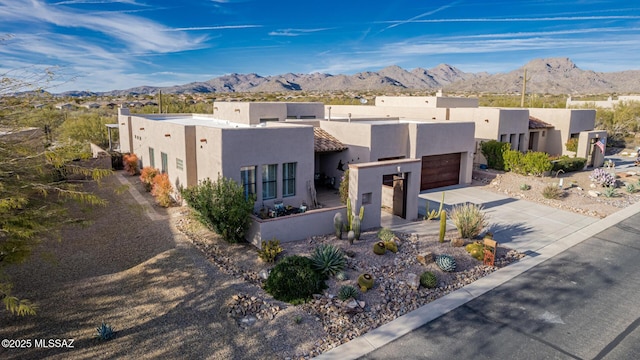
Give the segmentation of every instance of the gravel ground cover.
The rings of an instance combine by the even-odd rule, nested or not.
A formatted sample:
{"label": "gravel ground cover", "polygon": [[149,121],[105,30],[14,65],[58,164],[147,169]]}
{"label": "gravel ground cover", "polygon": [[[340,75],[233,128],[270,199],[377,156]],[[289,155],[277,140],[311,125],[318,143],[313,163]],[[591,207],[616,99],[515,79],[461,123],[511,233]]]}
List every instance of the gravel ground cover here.
{"label": "gravel ground cover", "polygon": [[[11,269],[10,274],[16,282],[14,294],[36,301],[41,307],[36,317],[16,318],[0,312],[0,338],[17,339],[74,339],[73,349],[55,348],[0,349],[1,359],[38,359],[139,358],[292,359],[309,358],[347,341],[479,278],[495,270],[469,257],[464,249],[437,242],[437,235],[417,237],[411,234],[398,234],[399,252],[377,256],[371,251],[377,233],[368,231],[353,246],[332,236],[315,237],[283,245],[287,254],[308,255],[318,244],[331,243],[351,252],[347,264],[347,281],[330,280],[326,292],[303,306],[293,306],[275,300],[261,288],[261,272],[273,266],[259,261],[255,248],[247,244],[227,244],[194,220],[186,207],[165,208],[137,203],[128,191],[121,194],[112,191],[120,185],[118,175],[152,205],[153,199],[135,178],[119,174],[108,179],[101,188],[89,182],[86,190],[94,191],[108,200],[109,206],[102,208],[73,207],[72,216],[92,220],[91,226],[66,228],[61,231],[59,240],[53,236],[42,244],[25,264]],[[594,218],[637,201],[637,196],[618,200],[618,207],[601,198],[589,198],[573,194],[548,205],[569,209],[595,209]],[[354,283],[357,276],[364,272],[372,273],[377,280],[374,288],[359,296],[357,303],[341,302],[335,296],[340,286]],[[519,185],[524,180],[507,174],[483,188],[535,201],[547,201],[534,198],[537,184],[527,177],[532,189],[520,194]],[[418,254],[452,254],[459,264],[455,273],[443,273],[434,264],[422,265],[415,260]],[[410,274],[420,275],[426,269],[438,275],[439,283],[436,289],[412,288],[409,283]],[[105,342],[95,338],[96,328],[103,321],[113,326],[117,333],[115,339]],[[521,254],[500,247],[498,267],[519,259]],[[158,214],[153,221],[145,214],[151,210]],[[456,237],[456,232],[448,232],[446,239]],[[542,184],[553,179],[541,178]]]}

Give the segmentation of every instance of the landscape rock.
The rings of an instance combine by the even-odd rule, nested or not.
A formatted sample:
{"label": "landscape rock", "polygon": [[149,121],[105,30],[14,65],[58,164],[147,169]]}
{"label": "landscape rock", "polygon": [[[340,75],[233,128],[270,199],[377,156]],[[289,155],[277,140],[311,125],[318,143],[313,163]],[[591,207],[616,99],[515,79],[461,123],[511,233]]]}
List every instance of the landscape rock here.
{"label": "landscape rock", "polygon": [[593,190],[589,190],[588,193],[588,195],[595,198],[599,196],[599,192]]}
{"label": "landscape rock", "polygon": [[432,252],[427,252],[421,255],[417,255],[417,257],[416,257],[418,262],[426,266],[434,262],[434,256]]}
{"label": "landscape rock", "polygon": [[413,273],[408,273],[406,276],[406,281],[409,286],[414,289],[418,289],[420,285],[419,276]]}
{"label": "landscape rock", "polygon": [[465,241],[464,239],[460,238],[453,238],[451,241],[451,245],[454,247],[462,247],[464,245]]}

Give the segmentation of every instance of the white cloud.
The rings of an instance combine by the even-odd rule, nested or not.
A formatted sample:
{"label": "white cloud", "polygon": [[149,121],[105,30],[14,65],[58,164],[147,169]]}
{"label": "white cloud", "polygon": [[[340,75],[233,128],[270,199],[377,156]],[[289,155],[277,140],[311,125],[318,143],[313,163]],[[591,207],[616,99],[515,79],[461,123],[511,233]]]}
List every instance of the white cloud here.
{"label": "white cloud", "polygon": [[62,1],[56,3],[52,3],[52,5],[62,5],[83,4],[102,4],[119,3],[140,6],[148,6],[148,5],[140,3],[134,0],[68,0]]}
{"label": "white cloud", "polygon": [[18,24],[51,25],[66,28],[79,28],[100,33],[107,37],[116,39],[130,49],[163,53],[177,52],[199,48],[207,37],[192,37],[180,32],[165,32],[166,27],[153,21],[140,17],[120,13],[104,14],[85,13],[55,6],[51,6],[36,0],[32,0],[26,4],[19,0],[0,0],[4,6],[0,8],[0,16],[5,24],[18,23]]}
{"label": "white cloud", "polygon": [[312,33],[317,32],[325,31],[335,29],[333,28],[318,28],[316,29],[280,29],[275,31],[269,32],[270,37],[271,36],[282,36],[295,37]]}
{"label": "white cloud", "polygon": [[220,26],[208,26],[196,27],[176,28],[166,29],[162,31],[192,31],[211,30],[215,30],[236,29],[257,28],[264,27],[261,25],[222,25]]}

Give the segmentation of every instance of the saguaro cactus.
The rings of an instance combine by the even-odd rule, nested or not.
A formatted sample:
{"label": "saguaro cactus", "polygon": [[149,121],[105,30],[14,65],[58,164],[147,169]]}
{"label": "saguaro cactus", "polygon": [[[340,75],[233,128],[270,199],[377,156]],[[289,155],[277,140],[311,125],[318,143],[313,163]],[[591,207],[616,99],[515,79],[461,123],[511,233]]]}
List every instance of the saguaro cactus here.
{"label": "saguaro cactus", "polygon": [[442,210],[440,214],[440,223],[439,240],[441,243],[444,242],[445,235],[446,229],[446,217],[447,215],[445,210]]}
{"label": "saguaro cactus", "polygon": [[351,229],[354,233],[354,238],[357,240],[359,240],[361,233],[361,221],[359,217],[354,216],[352,220]]}

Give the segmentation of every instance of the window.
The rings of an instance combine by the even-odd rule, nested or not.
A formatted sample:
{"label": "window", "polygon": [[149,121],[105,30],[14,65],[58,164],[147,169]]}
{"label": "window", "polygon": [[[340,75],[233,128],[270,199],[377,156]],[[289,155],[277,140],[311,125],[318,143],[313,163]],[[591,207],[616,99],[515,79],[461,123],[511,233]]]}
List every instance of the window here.
{"label": "window", "polygon": [[256,194],[256,166],[248,166],[246,167],[241,167],[241,180],[245,197],[247,200],[251,194]]}
{"label": "window", "polygon": [[294,196],[296,195],[296,163],[284,163],[283,166],[283,197]]}
{"label": "window", "polygon": [[372,203],[372,194],[373,193],[370,192],[362,194],[362,203],[363,205],[367,205]]}
{"label": "window", "polygon": [[155,168],[155,164],[154,149],[150,147],[149,148],[149,166],[152,166],[150,167]]}
{"label": "window", "polygon": [[263,197],[262,195],[263,200],[276,198],[277,194],[277,164],[273,164],[269,165],[262,165],[262,175]]}
{"label": "window", "polygon": [[183,170],[183,160],[181,159],[176,158],[176,166],[177,170]]}
{"label": "window", "polygon": [[161,172],[164,173],[168,173],[168,157],[166,153],[162,152],[161,153]]}

